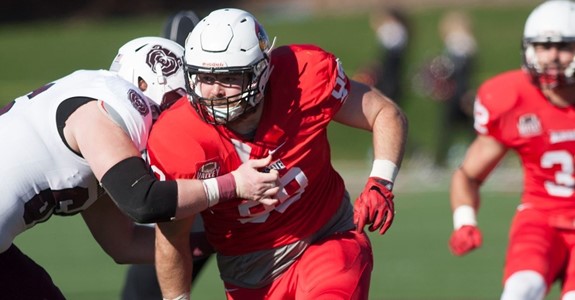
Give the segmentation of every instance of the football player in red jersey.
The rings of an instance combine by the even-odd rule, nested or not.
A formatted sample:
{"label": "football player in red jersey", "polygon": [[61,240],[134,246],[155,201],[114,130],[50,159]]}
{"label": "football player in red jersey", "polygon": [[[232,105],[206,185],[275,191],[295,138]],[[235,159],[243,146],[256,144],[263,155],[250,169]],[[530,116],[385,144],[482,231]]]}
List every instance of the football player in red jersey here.
{"label": "football player in red jersey", "polygon": [[[155,124],[148,145],[150,161],[158,175],[168,179],[201,178],[208,187],[219,181],[213,178],[228,173],[249,158],[272,157],[264,171],[279,174],[280,191],[276,196],[278,202],[261,203],[240,199],[215,205],[202,213],[208,239],[216,250],[219,270],[229,299],[367,299],[373,262],[371,246],[363,226],[384,235],[394,218],[392,187],[403,155],[407,126],[405,116],[393,102],[376,90],[349,79],[335,56],[313,45],[288,45],[273,50],[264,29],[251,14],[242,10],[229,8],[213,11],[196,26],[186,41],[184,56],[188,94],[163,113]],[[374,164],[365,189],[352,206],[342,178],[332,167],[326,126],[333,120],[354,127],[373,132]],[[186,239],[192,219],[158,223],[156,239],[156,266],[164,299],[188,299],[192,266]],[[208,199],[226,193],[225,189],[209,188]]]}
{"label": "football player in red jersey", "polygon": [[575,299],[575,262],[573,255],[575,248],[575,102],[575,3],[567,0],[545,1],[534,9],[526,20],[523,37],[523,69],[503,73],[488,80],[480,87],[474,109],[477,137],[470,146],[461,165],[453,174],[450,196],[455,229],[450,237],[449,246],[454,255],[463,255],[481,246],[482,236],[477,224],[476,215],[480,202],[479,190],[482,184],[509,150],[514,150],[520,158],[523,166],[523,193],[511,226],[503,280],[504,288],[501,299],[543,299],[553,282],[562,279],[562,299]]}

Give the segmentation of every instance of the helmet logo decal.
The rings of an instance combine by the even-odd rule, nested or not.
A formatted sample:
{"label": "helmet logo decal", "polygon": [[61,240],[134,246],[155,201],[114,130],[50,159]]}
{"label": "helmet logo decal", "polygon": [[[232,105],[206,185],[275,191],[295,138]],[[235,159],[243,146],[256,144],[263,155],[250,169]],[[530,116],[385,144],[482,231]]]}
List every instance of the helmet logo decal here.
{"label": "helmet logo decal", "polygon": [[157,65],[160,65],[163,75],[168,76],[175,74],[182,66],[182,62],[181,59],[168,49],[164,48],[159,45],[155,45],[147,55],[146,60],[147,65],[154,71]]}
{"label": "helmet logo decal", "polygon": [[222,62],[202,62],[202,66],[207,67],[212,67],[219,68],[227,66]]}
{"label": "helmet logo decal", "polygon": [[267,34],[262,26],[259,22],[255,21],[255,32],[259,42],[260,51],[261,50],[264,52],[269,49],[270,45],[269,44],[269,39],[267,35]]}
{"label": "helmet logo decal", "polygon": [[132,104],[132,105],[140,114],[144,116],[148,114],[149,112],[149,108],[146,102],[140,94],[135,91],[131,89],[128,92],[128,98]]}

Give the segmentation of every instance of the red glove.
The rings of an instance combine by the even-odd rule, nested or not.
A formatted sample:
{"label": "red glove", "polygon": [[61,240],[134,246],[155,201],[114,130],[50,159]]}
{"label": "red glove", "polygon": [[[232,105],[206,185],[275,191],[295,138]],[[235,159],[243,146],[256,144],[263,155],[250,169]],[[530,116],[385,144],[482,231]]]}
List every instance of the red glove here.
{"label": "red glove", "polygon": [[482,245],[482,236],[481,232],[477,226],[469,225],[464,225],[458,229],[453,232],[449,241],[449,247],[451,251],[454,255],[461,256],[466,254],[472,250],[478,248]]}
{"label": "red glove", "polygon": [[393,198],[395,197],[391,191],[392,183],[386,180],[376,177],[369,177],[368,181],[363,191],[354,203],[354,224],[355,222],[357,232],[362,233],[365,225],[370,224],[369,230],[372,232],[378,229],[380,234],[383,235],[389,228],[392,224],[395,212]]}

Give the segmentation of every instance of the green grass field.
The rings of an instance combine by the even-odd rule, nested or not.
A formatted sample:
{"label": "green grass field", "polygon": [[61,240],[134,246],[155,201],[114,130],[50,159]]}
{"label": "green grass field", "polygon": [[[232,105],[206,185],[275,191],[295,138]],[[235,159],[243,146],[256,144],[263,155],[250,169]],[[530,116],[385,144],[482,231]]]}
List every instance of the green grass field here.
{"label": "green grass field", "polygon": [[[371,299],[407,300],[498,299],[508,224],[519,196],[519,185],[506,192],[486,189],[479,221],[484,234],[484,248],[462,259],[450,255],[447,244],[451,228],[447,181],[416,174],[425,174],[427,166],[408,156],[406,170],[411,176],[400,175],[396,192],[397,218],[392,228],[386,236],[371,235],[375,254],[375,268],[372,279]],[[159,34],[165,16],[99,21],[69,21],[0,26],[0,54],[3,71],[0,75],[0,103],[4,103],[44,83],[79,69],[108,68],[119,46],[135,37]],[[91,237],[80,216],[65,218],[55,217],[21,235],[15,242],[24,251],[46,268],[69,299],[118,299],[126,267],[117,265],[107,257]],[[376,52],[376,45],[366,15],[288,19],[270,15],[260,17],[270,36],[278,36],[277,44],[300,43],[315,43],[337,54],[350,74],[373,59]],[[415,36],[410,51],[405,81],[405,110],[410,120],[410,153],[428,154],[435,146],[439,104],[422,98],[410,90],[410,77],[425,59],[442,51],[437,34],[437,22],[444,11],[440,9],[412,12]],[[473,19],[479,46],[478,70],[474,78],[474,85],[501,71],[518,67],[520,63],[519,44],[523,23],[531,7],[468,8]],[[350,181],[349,188],[354,197],[361,191],[371,144],[369,135],[334,125],[330,133],[334,158],[341,167],[342,174]],[[213,261],[200,278],[192,296],[196,299],[223,299],[223,291]],[[354,164],[364,171],[356,175],[353,169]],[[553,291],[549,299],[557,298],[557,292]]]}
{"label": "green grass field", "polygon": [[[519,194],[506,192],[488,192],[483,195],[485,201],[479,220],[484,236],[484,247],[462,258],[452,256],[446,246],[451,229],[451,218],[446,192],[417,193],[397,192],[396,201],[397,217],[390,231],[384,236],[371,234],[375,257],[370,299],[407,300],[444,300],[453,299],[462,300],[497,299],[500,292],[500,285],[508,224]],[[118,299],[126,266],[116,265],[91,238],[80,217],[59,218],[55,217],[45,224],[39,226],[20,236],[16,242],[26,253],[47,269],[69,299],[87,300]],[[192,294],[195,299],[223,299],[223,291],[213,259],[200,277]],[[549,299],[557,296],[554,290]]]}

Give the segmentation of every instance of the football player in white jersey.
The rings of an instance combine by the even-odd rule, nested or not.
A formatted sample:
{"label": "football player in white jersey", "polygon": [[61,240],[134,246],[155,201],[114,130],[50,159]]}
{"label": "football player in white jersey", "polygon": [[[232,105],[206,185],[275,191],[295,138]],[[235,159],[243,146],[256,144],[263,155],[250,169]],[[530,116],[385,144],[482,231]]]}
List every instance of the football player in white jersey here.
{"label": "football player in white jersey", "polygon": [[[269,164],[269,158],[246,163],[236,170],[234,175],[213,180],[208,183],[196,180],[160,181],[155,179],[141,155],[146,143],[152,121],[152,109],[148,100],[137,87],[112,72],[101,70],[79,70],[20,97],[0,109],[0,140],[2,140],[0,170],[3,175],[3,183],[0,188],[0,292],[6,299],[64,299],[63,294],[54,284],[47,272],[19,250],[12,242],[16,236],[37,224],[48,220],[53,214],[65,216],[81,212],[93,235],[107,253],[119,263],[150,263],[153,259],[153,238],[148,227],[136,226],[126,215],[136,222],[142,223],[175,220],[194,214],[216,204],[212,195],[222,195],[218,201],[224,201],[239,196],[264,202],[275,201],[277,173],[260,173],[256,169]],[[160,52],[150,60],[155,70],[163,69],[164,58]],[[105,189],[116,204],[105,198],[98,199],[104,192],[98,183]]]}

